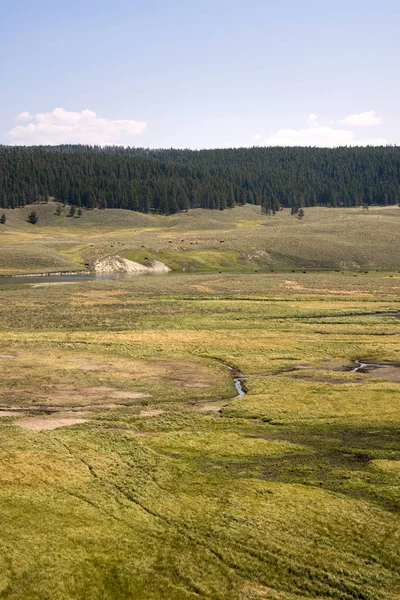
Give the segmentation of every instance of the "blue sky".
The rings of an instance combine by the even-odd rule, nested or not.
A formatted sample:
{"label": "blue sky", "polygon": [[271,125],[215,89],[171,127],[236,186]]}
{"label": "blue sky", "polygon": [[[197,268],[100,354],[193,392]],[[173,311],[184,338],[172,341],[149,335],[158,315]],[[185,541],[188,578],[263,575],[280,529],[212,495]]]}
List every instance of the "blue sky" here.
{"label": "blue sky", "polygon": [[0,48],[3,59],[0,66],[0,142],[13,144],[58,143],[63,142],[112,143],[150,147],[189,147],[194,148],[261,145],[339,145],[400,143],[400,36],[400,3],[394,0],[271,1],[204,0],[192,1],[83,0],[77,1],[3,0],[0,7]]}

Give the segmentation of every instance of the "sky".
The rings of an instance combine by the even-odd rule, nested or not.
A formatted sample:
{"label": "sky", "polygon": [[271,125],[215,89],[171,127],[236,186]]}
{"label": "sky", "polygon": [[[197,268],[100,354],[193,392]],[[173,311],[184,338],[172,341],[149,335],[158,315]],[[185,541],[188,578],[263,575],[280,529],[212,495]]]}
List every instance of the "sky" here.
{"label": "sky", "polygon": [[20,145],[78,143],[148,147],[215,148],[263,145],[335,146],[400,144],[400,3],[396,0],[279,0],[112,0],[34,0],[1,0],[0,12],[0,144]]}

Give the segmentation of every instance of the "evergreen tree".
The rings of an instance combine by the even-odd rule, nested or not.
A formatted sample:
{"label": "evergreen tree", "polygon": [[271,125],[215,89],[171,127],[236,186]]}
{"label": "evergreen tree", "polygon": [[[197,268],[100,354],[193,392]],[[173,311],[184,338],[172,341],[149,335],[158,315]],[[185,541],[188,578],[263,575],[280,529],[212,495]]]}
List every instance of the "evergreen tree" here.
{"label": "evergreen tree", "polygon": [[233,208],[235,204],[235,199],[234,190],[232,185],[230,185],[229,188],[227,200],[227,208]]}
{"label": "evergreen tree", "polygon": [[271,214],[287,206],[295,215],[300,208],[311,206],[331,206],[346,207],[368,205],[394,206],[400,202],[400,147],[335,148],[249,148],[193,151],[187,150],[150,150],[141,148],[95,147],[74,145],[30,148],[0,146],[0,208],[14,208],[54,198],[61,202],[92,209],[98,206],[168,214],[192,208],[224,209],[248,202],[260,206],[263,213]]}
{"label": "evergreen tree", "polygon": [[95,208],[97,204],[95,200],[94,196],[91,190],[88,190],[84,192],[83,196],[83,200],[84,206],[89,209],[93,209]]}
{"label": "evergreen tree", "polygon": [[246,201],[246,191],[242,188],[240,188],[239,195],[239,199],[238,203],[242,206],[245,205]]}
{"label": "evergreen tree", "polygon": [[39,218],[37,213],[35,212],[37,211],[32,211],[28,216],[28,222],[32,224],[36,224]]}
{"label": "evergreen tree", "polygon": [[6,222],[6,214],[5,216],[4,212],[0,218],[0,224],[4,225]]}

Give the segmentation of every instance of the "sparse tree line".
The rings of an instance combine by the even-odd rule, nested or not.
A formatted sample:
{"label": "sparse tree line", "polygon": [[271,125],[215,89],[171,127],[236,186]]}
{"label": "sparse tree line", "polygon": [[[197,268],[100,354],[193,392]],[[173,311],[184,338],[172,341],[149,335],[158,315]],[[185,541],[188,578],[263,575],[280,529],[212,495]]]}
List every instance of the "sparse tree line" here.
{"label": "sparse tree line", "polygon": [[153,150],[113,147],[70,146],[48,147],[14,147],[0,146],[0,208],[16,208],[39,201],[46,202],[51,198],[70,206],[71,216],[80,216],[81,208],[120,208],[149,213],[171,214],[191,208],[225,209],[248,203],[260,206],[265,214],[274,213],[285,207],[300,218],[304,215],[303,207],[316,206],[342,207],[398,204],[400,200],[400,147],[339,148],[335,149],[305,148],[252,148],[192,151],[188,150]]}
{"label": "sparse tree line", "polygon": [[[83,215],[82,209],[81,207],[77,208],[76,205],[72,204],[69,207],[69,212],[68,210],[67,216],[72,218],[75,217],[79,218]],[[62,206],[58,205],[55,212],[56,215],[59,216],[62,214]]]}

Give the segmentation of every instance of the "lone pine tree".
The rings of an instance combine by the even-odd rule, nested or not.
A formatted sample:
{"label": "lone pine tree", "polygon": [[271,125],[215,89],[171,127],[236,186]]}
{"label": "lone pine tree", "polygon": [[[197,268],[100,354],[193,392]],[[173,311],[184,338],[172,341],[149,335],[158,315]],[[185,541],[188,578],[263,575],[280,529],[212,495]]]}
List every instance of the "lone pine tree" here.
{"label": "lone pine tree", "polygon": [[34,224],[36,224],[39,218],[37,213],[36,211],[32,211],[28,216],[28,219],[29,223]]}

